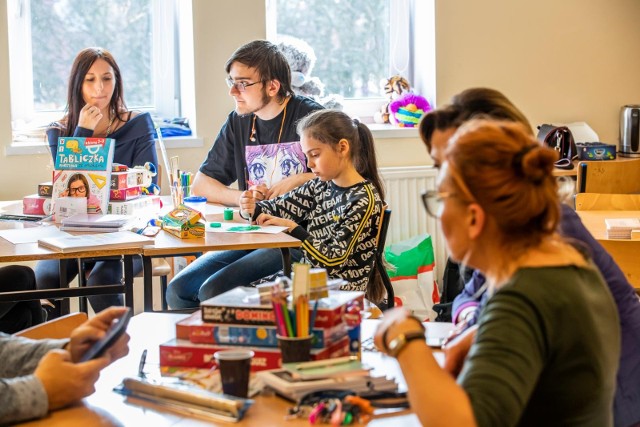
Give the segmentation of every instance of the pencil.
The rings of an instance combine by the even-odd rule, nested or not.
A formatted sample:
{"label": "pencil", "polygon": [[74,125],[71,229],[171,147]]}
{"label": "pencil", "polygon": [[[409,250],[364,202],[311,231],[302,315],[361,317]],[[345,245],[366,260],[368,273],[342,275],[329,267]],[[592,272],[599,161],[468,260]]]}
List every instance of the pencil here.
{"label": "pencil", "polygon": [[309,326],[309,334],[311,334],[315,323],[315,321],[317,314],[319,302],[320,297],[315,300],[314,306],[309,323],[308,328]]}

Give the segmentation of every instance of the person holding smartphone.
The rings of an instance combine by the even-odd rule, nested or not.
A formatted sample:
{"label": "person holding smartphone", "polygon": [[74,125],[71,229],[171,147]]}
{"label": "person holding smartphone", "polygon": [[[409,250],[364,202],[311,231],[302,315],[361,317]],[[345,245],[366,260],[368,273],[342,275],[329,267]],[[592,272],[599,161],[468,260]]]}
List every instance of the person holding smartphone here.
{"label": "person holding smartphone", "polygon": [[0,419],[3,424],[11,424],[21,421],[43,417],[51,410],[60,409],[78,401],[94,392],[94,386],[99,377],[100,371],[114,361],[128,354],[128,345],[129,337],[125,332],[100,356],[85,362],[79,362],[84,354],[97,342],[105,337],[114,320],[120,318],[127,313],[128,307],[112,307],[101,312],[73,330],[69,339],[59,340],[33,340],[4,334],[0,334],[0,358],[3,362],[0,366]]}

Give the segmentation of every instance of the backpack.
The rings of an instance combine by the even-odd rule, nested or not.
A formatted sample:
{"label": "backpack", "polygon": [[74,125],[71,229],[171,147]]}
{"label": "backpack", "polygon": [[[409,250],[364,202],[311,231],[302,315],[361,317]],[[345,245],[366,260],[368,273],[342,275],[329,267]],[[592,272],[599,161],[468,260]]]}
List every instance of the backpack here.
{"label": "backpack", "polygon": [[555,150],[559,153],[559,159],[555,163],[555,167],[562,169],[573,169],[572,159],[577,158],[578,153],[576,145],[572,134],[568,127],[564,126],[558,126],[558,127],[548,124],[544,124],[539,126],[538,127],[539,131],[537,135],[537,139],[549,147]]}

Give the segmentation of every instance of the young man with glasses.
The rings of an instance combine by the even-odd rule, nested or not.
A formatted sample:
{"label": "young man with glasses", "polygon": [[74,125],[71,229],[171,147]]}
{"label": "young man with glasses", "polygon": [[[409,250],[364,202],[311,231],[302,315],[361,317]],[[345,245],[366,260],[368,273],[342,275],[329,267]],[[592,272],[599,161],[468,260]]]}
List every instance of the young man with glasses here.
{"label": "young man with glasses", "polygon": [[[270,198],[283,194],[309,180],[313,175],[307,171],[305,158],[299,146],[299,136],[296,132],[296,122],[311,112],[323,107],[309,98],[294,95],[291,85],[291,71],[285,57],[274,44],[264,40],[256,40],[242,46],[236,50],[226,64],[227,84],[230,89],[229,94],[234,98],[236,107],[229,115],[194,180],[193,189],[195,194],[206,196],[209,202],[215,202],[237,207],[242,190],[253,188],[258,199]],[[236,181],[238,182],[238,190],[227,187]]]}

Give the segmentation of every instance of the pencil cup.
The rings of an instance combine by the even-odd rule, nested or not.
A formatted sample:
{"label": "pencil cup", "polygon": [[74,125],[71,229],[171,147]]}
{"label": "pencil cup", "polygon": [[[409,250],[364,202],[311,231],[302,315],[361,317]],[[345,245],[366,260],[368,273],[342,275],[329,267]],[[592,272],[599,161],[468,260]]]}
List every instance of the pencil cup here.
{"label": "pencil cup", "polygon": [[277,337],[278,341],[278,345],[281,351],[282,357],[282,363],[300,362],[309,361],[310,359],[310,352],[313,335],[310,335],[306,337],[289,337],[278,335]]}
{"label": "pencil cup", "polygon": [[183,186],[179,184],[173,184],[171,187],[171,193],[173,205],[174,208],[177,208],[179,205],[184,204],[185,197],[189,197],[191,194],[191,186]]}
{"label": "pencil cup", "polygon": [[254,351],[241,349],[235,350],[222,350],[214,353],[214,357],[219,368],[223,393],[238,397],[247,398],[250,373],[251,360],[254,355]]}

